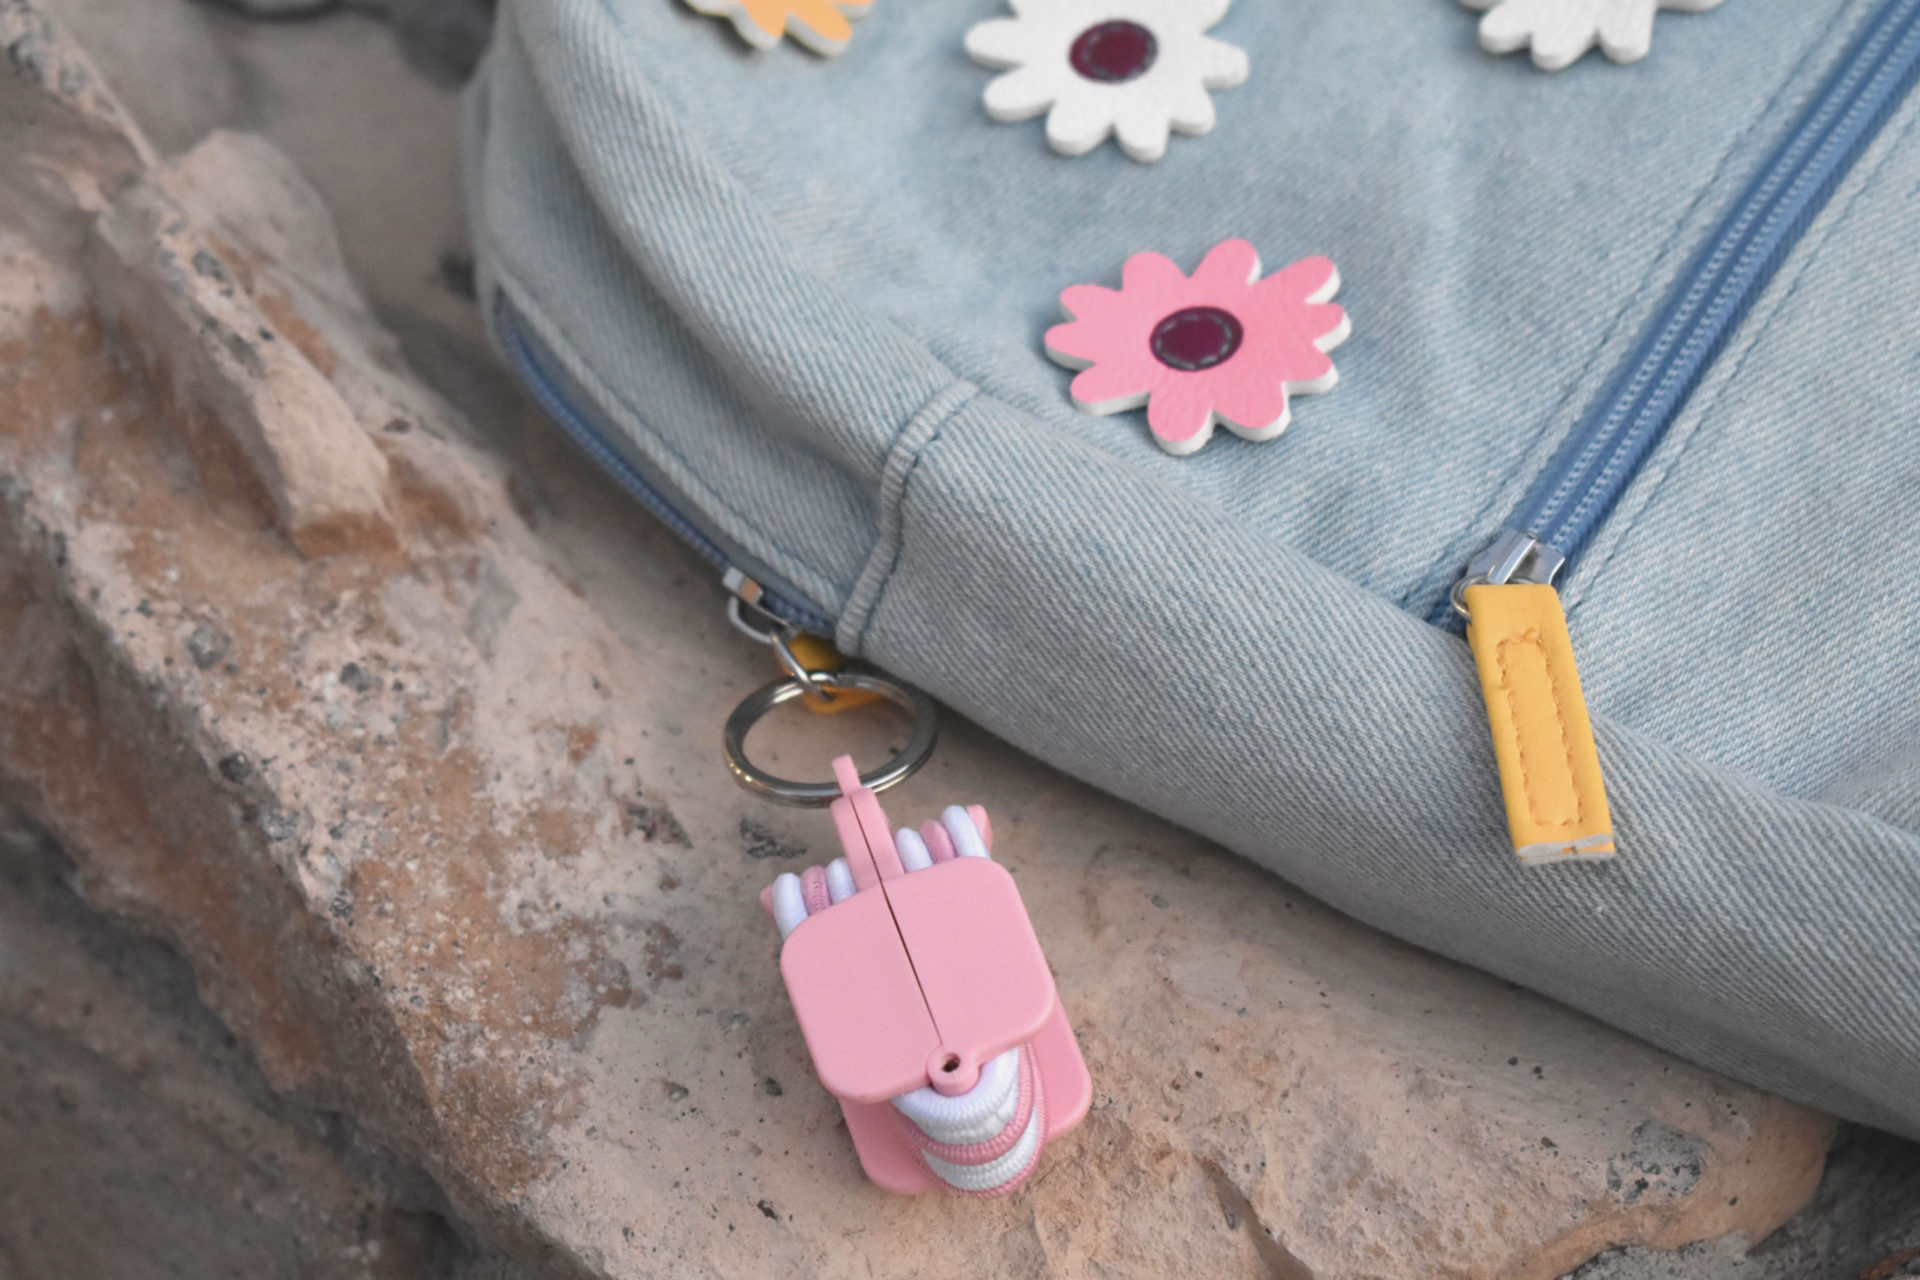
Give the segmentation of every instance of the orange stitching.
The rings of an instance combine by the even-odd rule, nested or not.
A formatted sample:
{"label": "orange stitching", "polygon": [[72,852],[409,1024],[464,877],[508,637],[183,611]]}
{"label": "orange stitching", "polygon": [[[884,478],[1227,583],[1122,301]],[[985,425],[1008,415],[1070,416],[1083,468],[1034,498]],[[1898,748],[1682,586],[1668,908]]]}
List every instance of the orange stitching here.
{"label": "orange stitching", "polygon": [[[1534,821],[1545,826],[1562,826],[1584,822],[1584,793],[1578,782],[1571,739],[1565,719],[1559,684],[1549,652],[1540,640],[1539,630],[1534,628],[1517,637],[1501,640],[1495,647],[1495,655],[1500,671],[1502,689],[1508,701],[1512,733],[1529,810]],[[1531,784],[1524,737],[1519,731],[1519,720],[1505,652],[1510,645],[1526,643],[1540,651],[1549,683],[1556,723],[1565,753],[1574,797],[1574,813],[1571,819],[1543,816],[1538,808],[1536,791]]]}

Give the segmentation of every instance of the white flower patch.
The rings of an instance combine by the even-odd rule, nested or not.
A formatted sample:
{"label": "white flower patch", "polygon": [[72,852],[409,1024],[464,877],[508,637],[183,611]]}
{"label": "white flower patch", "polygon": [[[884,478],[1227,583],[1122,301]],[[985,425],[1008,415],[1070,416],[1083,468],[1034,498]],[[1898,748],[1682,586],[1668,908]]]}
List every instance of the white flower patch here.
{"label": "white flower patch", "polygon": [[1655,14],[1658,10],[1703,11],[1715,7],[1721,0],[1461,0],[1471,8],[1488,10],[1479,25],[1479,42],[1487,51],[1503,54],[1530,47],[1533,62],[1544,70],[1559,70],[1574,63],[1596,44],[1616,63],[1629,63],[1644,57],[1650,51]]}
{"label": "white flower patch", "polygon": [[1009,0],[1015,17],[981,22],[968,32],[964,45],[976,62],[1007,70],[987,85],[983,105],[995,121],[1016,122],[1047,113],[1046,137],[1056,152],[1077,156],[1093,149],[1112,133],[1128,156],[1143,163],[1161,159],[1172,131],[1195,135],[1207,133],[1216,121],[1209,91],[1237,86],[1247,78],[1249,64],[1244,50],[1203,34],[1225,15],[1230,0]]}

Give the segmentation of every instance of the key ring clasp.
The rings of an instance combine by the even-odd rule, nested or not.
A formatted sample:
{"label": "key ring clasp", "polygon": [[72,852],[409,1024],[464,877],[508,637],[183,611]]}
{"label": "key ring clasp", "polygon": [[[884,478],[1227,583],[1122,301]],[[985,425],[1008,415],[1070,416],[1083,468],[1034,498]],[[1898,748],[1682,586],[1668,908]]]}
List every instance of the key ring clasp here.
{"label": "key ring clasp", "polygon": [[802,782],[774,775],[750,761],[744,743],[753,726],[771,710],[786,702],[819,692],[858,691],[877,694],[912,714],[914,725],[908,744],[885,765],[860,775],[861,784],[876,793],[904,781],[925,764],[937,743],[938,709],[925,692],[877,673],[847,670],[828,674],[813,674],[776,681],[751,692],[728,717],[723,730],[723,752],[731,774],[743,787],[770,799],[800,807],[826,807],[842,793],[838,781]]}

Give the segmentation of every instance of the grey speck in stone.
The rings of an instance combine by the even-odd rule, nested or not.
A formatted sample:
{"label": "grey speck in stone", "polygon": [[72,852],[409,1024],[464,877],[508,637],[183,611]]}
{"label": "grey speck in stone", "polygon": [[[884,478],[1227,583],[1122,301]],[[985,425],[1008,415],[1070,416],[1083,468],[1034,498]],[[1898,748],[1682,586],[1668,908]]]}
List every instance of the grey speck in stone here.
{"label": "grey speck in stone", "polygon": [[231,277],[224,263],[215,255],[204,249],[195,251],[192,260],[192,265],[196,273],[212,279],[224,286],[231,286]]}
{"label": "grey speck in stone", "polygon": [[742,818],[739,827],[744,853],[750,858],[758,860],[769,859],[793,859],[803,856],[807,851],[804,845],[783,840],[769,828],[752,818]]}
{"label": "grey speck in stone", "polygon": [[204,670],[210,669],[226,656],[231,646],[230,638],[222,631],[208,623],[202,622],[196,625],[185,641],[185,646],[197,668]]}
{"label": "grey speck in stone", "polygon": [[1607,1174],[1607,1189],[1619,1195],[1623,1203],[1631,1205],[1655,1189],[1675,1198],[1684,1195],[1699,1181],[1704,1169],[1707,1148],[1704,1140],[1661,1123],[1649,1120],[1636,1127],[1629,1136],[1632,1146],[1629,1151],[1609,1162]]}
{"label": "grey speck in stone", "polygon": [[638,834],[647,842],[690,847],[691,841],[683,826],[669,808],[664,805],[646,804],[638,796],[622,801],[623,834]]}
{"label": "grey speck in stone", "polygon": [[502,626],[518,604],[518,594],[490,556],[482,562],[465,626],[465,633],[484,657],[491,658]]}
{"label": "grey speck in stone", "polygon": [[298,833],[300,826],[300,819],[298,814],[283,810],[269,810],[263,817],[262,826],[269,839],[275,841],[281,841],[292,838]]}

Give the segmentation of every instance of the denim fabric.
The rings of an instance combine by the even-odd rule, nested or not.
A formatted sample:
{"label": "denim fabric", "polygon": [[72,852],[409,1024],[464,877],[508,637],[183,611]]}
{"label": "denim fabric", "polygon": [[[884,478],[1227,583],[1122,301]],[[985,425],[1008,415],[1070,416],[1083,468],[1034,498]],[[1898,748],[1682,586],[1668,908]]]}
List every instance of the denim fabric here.
{"label": "denim fabric", "polygon": [[[1366,921],[1555,996],[1699,1061],[1848,1116],[1920,1136],[1920,541],[1912,533],[1920,489],[1916,106],[1903,107],[1819,218],[1565,585],[1623,852],[1614,863],[1523,869],[1508,850],[1483,708],[1465,644],[1421,620],[1512,508],[1624,354],[1661,295],[1870,10],[1865,0],[1753,0],[1660,20],[1653,56],[1629,68],[1593,56],[1558,76],[1477,50],[1473,13],[1446,0],[1345,0],[1337,5],[1237,5],[1213,33],[1249,51],[1251,79],[1216,96],[1218,128],[1139,166],[1109,147],[1072,161],[1048,151],[1039,126],[991,123],[960,40],[999,0],[921,6],[878,0],[841,58],[745,50],[725,27],[666,0],[509,0],[470,107],[469,192],[486,296],[518,315],[630,456],[750,568],[836,619],[840,646],[902,674],[1035,755],[1215,838]],[[1333,393],[1298,400],[1286,435],[1259,445],[1220,435],[1194,458],[1163,455],[1136,414],[1097,419],[1075,412],[1039,340],[1068,284],[1116,283],[1125,256],[1153,247],[1187,267],[1228,236],[1251,239],[1269,269],[1315,253],[1337,261],[1353,326]]]}

